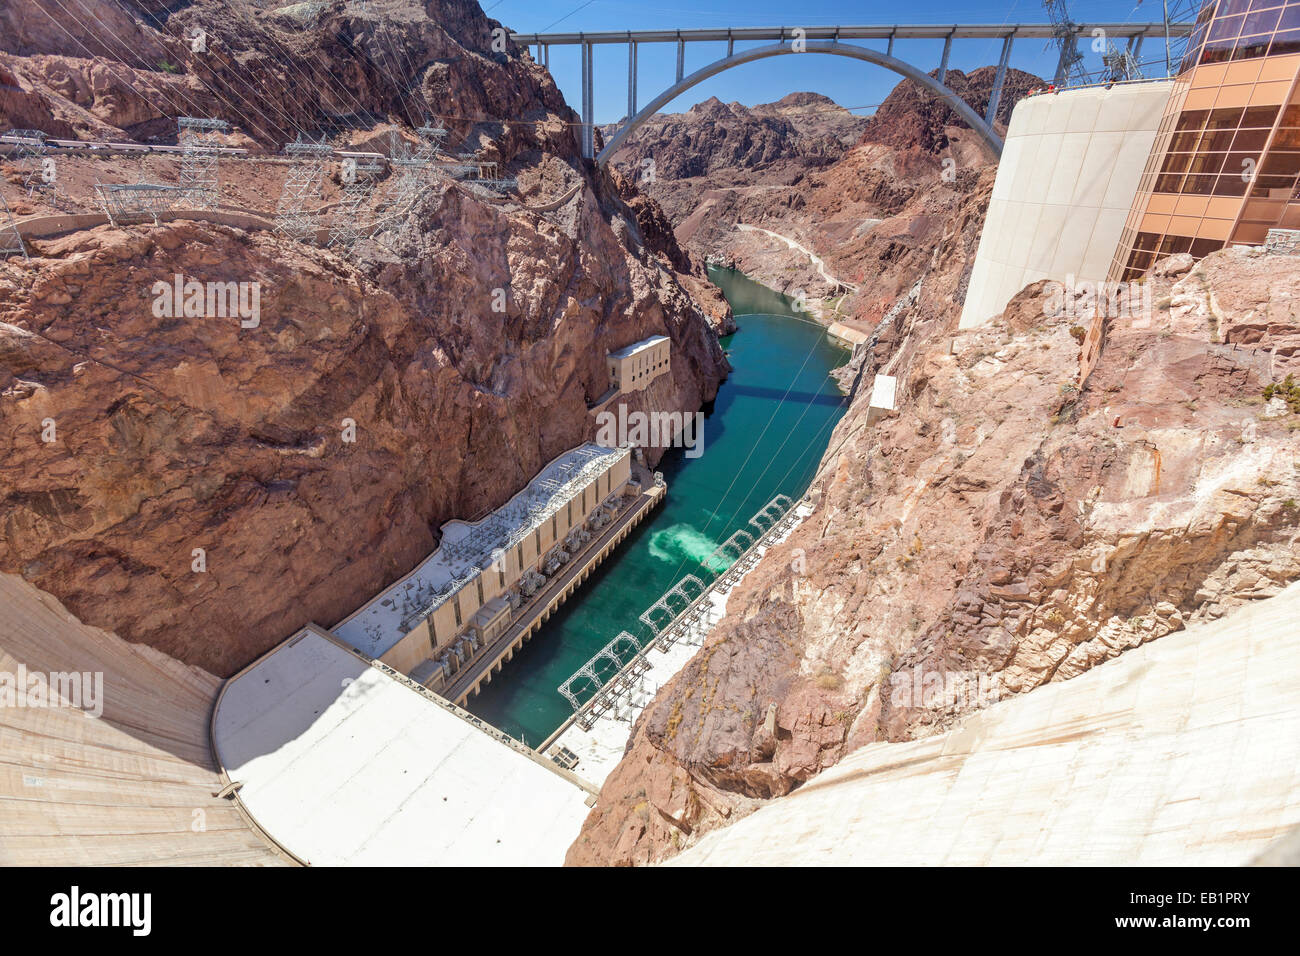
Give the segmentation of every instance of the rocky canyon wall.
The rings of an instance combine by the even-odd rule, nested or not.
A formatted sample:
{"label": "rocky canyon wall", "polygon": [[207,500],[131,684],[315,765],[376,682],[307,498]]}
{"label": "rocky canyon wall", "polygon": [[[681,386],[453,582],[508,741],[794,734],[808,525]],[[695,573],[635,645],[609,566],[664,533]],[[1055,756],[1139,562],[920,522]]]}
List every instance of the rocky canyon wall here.
{"label": "rocky canyon wall", "polygon": [[[818,94],[796,93],[776,103],[750,107],[709,100],[684,113],[657,118],[634,134],[613,159],[663,206],[679,241],[692,256],[734,266],[756,280],[801,301],[810,313],[868,333],[918,274],[916,258],[930,255],[947,223],[992,160],[980,142],[944,104],[906,80],[896,86],[870,118],[858,117]],[[950,70],[946,83],[982,114],[987,106],[995,71],[989,66],[968,73]],[[1015,69],[1008,71],[995,125],[1004,129],[1015,103],[1043,81]]]}
{"label": "rocky canyon wall", "polygon": [[[84,230],[29,244],[33,259],[10,258],[0,272],[0,566],[54,595],[83,621],[226,676],[310,620],[333,624],[433,549],[439,524],[452,517],[474,518],[505,501],[555,455],[595,435],[589,405],[609,387],[604,354],[656,333],[673,339],[672,379],[655,394],[673,410],[693,411],[712,398],[728,369],[714,330],[729,315],[716,297],[697,304],[682,283],[701,285],[671,235],[646,232],[656,214],[649,199],[580,160],[571,112],[546,73],[519,50],[492,51],[492,22],[465,0],[385,5],[384,20],[352,8],[326,8],[317,20],[286,26],[282,14],[201,1],[175,13],[140,9],[111,34],[143,52],[151,42],[167,52],[170,70],[105,49],[77,56],[36,13],[10,10],[3,66],[17,82],[0,105],[0,123],[40,126],[48,132],[131,137],[171,129],[181,108],[221,115],[237,83],[250,122],[235,133],[252,151],[276,150],[293,135],[276,123],[256,124],[257,108],[350,145],[412,134],[411,123],[442,113],[452,136],[520,182],[520,191],[503,199],[440,176],[403,215],[406,225],[363,240],[347,256],[263,232],[194,221]],[[159,300],[176,278],[243,285],[258,296],[258,316],[189,314]],[[284,166],[223,163],[222,201],[270,215]],[[131,159],[69,157],[65,204],[90,203],[80,185],[133,179]],[[9,165],[2,187],[12,204],[38,214],[53,211],[17,187],[19,172]],[[187,55],[179,39],[196,23],[210,29],[212,61]],[[392,57],[421,66],[407,89]],[[299,75],[304,68],[338,78],[314,88]],[[330,174],[323,199],[337,198],[337,175]],[[191,101],[165,94],[182,85]]]}
{"label": "rocky canyon wall", "polygon": [[[1193,265],[1188,256],[1159,265],[1132,303],[1105,318],[1103,348],[1084,380],[1083,345],[1097,317],[1093,306],[1038,284],[1014,299],[1003,315],[978,332],[957,333],[961,285],[967,277],[990,177],[941,230],[914,302],[904,299],[855,358],[851,407],[835,431],[813,487],[818,507],[784,544],[771,550],[730,597],[726,615],[693,660],[648,707],[568,859],[573,864],[659,861],[767,800],[779,798],[866,742],[907,740],[936,733],[987,702],[1075,676],[1131,648],[1277,592],[1300,575],[1300,472],[1300,391],[1284,384],[1298,363],[1300,259],[1228,249]],[[868,409],[871,382],[882,371],[898,378],[899,410],[878,419]]]}

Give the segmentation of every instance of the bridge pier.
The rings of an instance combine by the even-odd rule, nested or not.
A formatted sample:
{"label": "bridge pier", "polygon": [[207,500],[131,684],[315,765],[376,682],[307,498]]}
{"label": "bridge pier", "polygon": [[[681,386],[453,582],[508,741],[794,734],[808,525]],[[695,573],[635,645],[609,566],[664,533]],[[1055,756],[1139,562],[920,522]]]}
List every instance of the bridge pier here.
{"label": "bridge pier", "polygon": [[581,48],[582,66],[582,128],[581,147],[583,159],[594,159],[594,130],[593,126],[594,110],[593,69],[592,44],[588,41],[584,41]]}
{"label": "bridge pier", "polygon": [[1002,50],[992,89],[988,106],[985,116],[985,122],[992,128],[999,103],[1010,55],[1014,35],[1008,34],[1004,39]]}
{"label": "bridge pier", "polygon": [[1070,43],[1062,43],[1061,50],[1053,80],[1053,85],[1059,87],[1061,86],[1071,65],[1071,56],[1077,57],[1077,34],[1070,33],[1069,38]]}
{"label": "bridge pier", "polygon": [[677,39],[676,78],[677,84],[682,81],[684,74],[685,50],[685,40],[681,37],[679,32]]}
{"label": "bridge pier", "polygon": [[631,40],[629,33],[628,56],[628,103],[626,116],[628,121],[637,113],[637,41]]}
{"label": "bridge pier", "polygon": [[953,36],[950,32],[946,37],[937,77],[938,82],[943,85],[946,81],[946,75],[951,49]]}

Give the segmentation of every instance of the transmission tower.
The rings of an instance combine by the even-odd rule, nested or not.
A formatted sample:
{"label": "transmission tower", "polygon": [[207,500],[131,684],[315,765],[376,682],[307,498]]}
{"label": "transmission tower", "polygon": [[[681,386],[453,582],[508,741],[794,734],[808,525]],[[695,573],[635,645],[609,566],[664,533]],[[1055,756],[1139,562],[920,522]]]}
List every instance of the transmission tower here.
{"label": "transmission tower", "polygon": [[141,182],[133,184],[110,184],[96,183],[95,187],[101,206],[113,225],[119,226],[151,220],[155,225],[159,224],[163,214],[182,207],[186,192],[182,187],[162,184]]}
{"label": "transmission tower", "polygon": [[383,166],[376,163],[358,164],[354,159],[345,159],[343,171],[343,194],[331,224],[328,243],[330,248],[341,248],[345,254],[365,235],[359,221],[361,209],[373,194],[375,186],[375,175],[383,170]]}
{"label": "transmission tower", "polygon": [[1054,27],[1054,40],[1059,50],[1059,56],[1053,82],[1057,86],[1080,85],[1087,81],[1087,76],[1082,66],[1083,58],[1077,47],[1077,37],[1079,25],[1070,19],[1065,0],[1043,0],[1043,4]]}
{"label": "transmission tower", "polygon": [[21,253],[25,259],[29,259],[22,238],[3,195],[0,195],[0,210],[3,214],[3,219],[0,223],[0,257],[4,258],[17,253]]}
{"label": "transmission tower", "polygon": [[179,183],[182,190],[182,202],[199,209],[216,207],[219,203],[219,155],[217,133],[228,131],[229,127],[225,120],[206,118],[178,117],[178,141],[183,149]]}
{"label": "transmission tower", "polygon": [[442,126],[435,126],[428,123],[416,129],[422,143],[416,155],[427,156],[431,161],[449,132]]}
{"label": "transmission tower", "polygon": [[439,140],[448,133],[444,128],[426,125],[417,129],[420,139],[420,145],[412,152],[394,133],[390,150],[390,163],[395,174],[385,197],[385,208],[404,210],[414,203],[428,183],[428,174],[439,147]]}
{"label": "transmission tower", "polygon": [[39,190],[47,202],[53,204],[57,191],[55,158],[47,155],[49,148],[46,135],[43,131],[26,129],[14,129],[3,136],[3,141],[13,147],[12,154],[23,176],[22,186],[30,196]]}
{"label": "transmission tower", "polygon": [[1143,75],[1138,61],[1131,46],[1121,50],[1107,37],[1106,42],[1106,48],[1102,55],[1104,67],[1100,79],[1105,82],[1114,82],[1143,79]]}
{"label": "transmission tower", "polygon": [[333,154],[333,148],[328,143],[305,143],[300,140],[286,146],[285,153],[295,161],[289,168],[277,205],[275,230],[277,234],[299,241],[315,241],[318,221],[317,207],[320,200],[320,191],[326,165]]}

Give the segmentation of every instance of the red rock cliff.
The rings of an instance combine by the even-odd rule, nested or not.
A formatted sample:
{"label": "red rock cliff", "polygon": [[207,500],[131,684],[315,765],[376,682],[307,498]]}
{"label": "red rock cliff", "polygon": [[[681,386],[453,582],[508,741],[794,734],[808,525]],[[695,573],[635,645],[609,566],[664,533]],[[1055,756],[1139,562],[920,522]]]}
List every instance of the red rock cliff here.
{"label": "red rock cliff", "polygon": [[[341,77],[369,113],[335,136],[349,143],[379,127],[410,135],[408,118],[443,113],[453,133],[520,181],[520,190],[503,201],[442,178],[408,214],[412,229],[362,241],[348,257],[254,231],[192,221],[120,229],[104,226],[31,243],[32,262],[8,259],[0,273],[0,566],[58,597],[78,618],[225,676],[311,620],[333,624],[432,550],[441,521],[478,515],[506,500],[549,459],[595,434],[587,405],[608,388],[605,354],[651,334],[673,339],[672,375],[629,403],[692,411],[713,397],[727,367],[710,320],[683,287],[672,236],[644,236],[636,193],[580,161],[571,112],[547,75],[521,51],[491,52],[492,23],[464,0],[385,5],[385,19],[332,7],[291,31],[253,8],[245,15],[202,0],[177,13],[137,8],[112,35],[142,50],[143,37],[166,50],[178,72],[110,59],[114,47],[78,58],[36,17],[10,9],[5,64],[22,88],[4,99],[78,131],[121,138],[171,128],[184,102],[164,94],[184,84],[195,112],[222,113],[219,90],[238,91],[251,118],[258,104],[316,130],[345,104],[329,100],[339,83],[304,84],[285,63]],[[202,282],[257,283],[259,323],[158,313],[156,286],[179,275]],[[283,166],[223,163],[222,200],[266,214],[274,209]],[[93,156],[61,161],[64,208],[90,209],[90,184],[135,179],[134,160]],[[188,58],[178,39],[196,22],[211,28],[214,61]],[[290,135],[269,120],[240,129],[251,148],[280,146]],[[421,64],[414,87],[400,89],[386,57]],[[12,184],[0,182],[12,204],[53,212]],[[7,112],[1,126],[30,114]]]}
{"label": "red rock cliff", "polygon": [[[635,864],[656,861],[768,799],[779,798],[865,742],[925,737],[987,701],[1074,676],[1126,650],[1255,598],[1269,597],[1300,576],[1300,474],[1300,401],[1282,383],[1298,364],[1300,259],[1229,249],[1198,264],[1172,263],[1150,279],[1147,304],[1112,316],[1092,374],[1080,382],[1081,348],[1093,315],[1062,313],[1041,283],[1022,292],[999,318],[976,332],[958,333],[959,296],[983,213],[977,193],[945,225],[913,303],[904,298],[854,362],[855,392],[814,480],[817,510],[730,594],[726,615],[694,658],[640,717],[624,759],[608,779],[568,862]],[[871,424],[866,406],[875,373],[885,371],[898,378],[899,412]]]}

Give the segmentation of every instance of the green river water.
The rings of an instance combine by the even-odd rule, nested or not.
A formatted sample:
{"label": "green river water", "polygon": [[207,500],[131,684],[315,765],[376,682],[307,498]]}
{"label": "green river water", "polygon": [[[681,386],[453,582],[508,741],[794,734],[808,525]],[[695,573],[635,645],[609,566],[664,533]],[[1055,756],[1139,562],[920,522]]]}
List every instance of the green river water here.
{"label": "green river water", "polygon": [[686,574],[695,573],[708,583],[700,562],[779,492],[797,500],[806,489],[846,404],[829,372],[846,361],[849,353],[829,340],[821,326],[793,311],[791,300],[731,270],[710,269],[710,278],[723,290],[736,316],[740,331],[721,340],[734,369],[705,414],[702,455],[691,460],[679,449],[670,450],[659,465],[669,487],[666,502],[625,540],[477,697],[471,698],[467,709],[513,736],[536,747],[570,715],[573,709],[556,688],[620,631],[648,637],[637,616]]}

